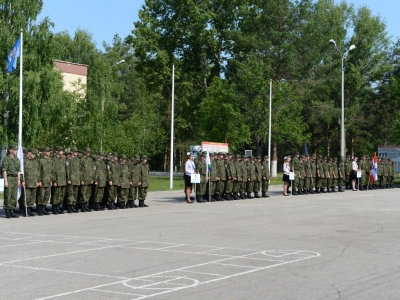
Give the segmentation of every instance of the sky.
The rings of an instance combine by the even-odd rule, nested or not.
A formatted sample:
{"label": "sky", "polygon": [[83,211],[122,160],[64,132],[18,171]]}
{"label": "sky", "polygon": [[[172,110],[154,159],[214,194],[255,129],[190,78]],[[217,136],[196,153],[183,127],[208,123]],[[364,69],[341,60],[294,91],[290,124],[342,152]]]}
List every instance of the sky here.
{"label": "sky", "polygon": [[[110,45],[115,34],[123,38],[130,34],[134,27],[133,23],[138,20],[138,13],[145,1],[143,0],[115,0],[111,1],[107,0],[43,0],[44,3],[42,12],[38,17],[38,21],[42,21],[45,17],[49,17],[51,21],[55,23],[54,32],[67,31],[72,37],[78,28],[87,30],[93,37],[98,49],[104,50],[102,45],[103,41]],[[400,10],[400,0],[347,0],[348,3],[353,3],[356,8],[365,5],[370,8],[373,14],[379,16],[386,22],[387,30],[393,41],[400,37],[400,24],[398,14]],[[342,0],[335,0],[339,4]]]}

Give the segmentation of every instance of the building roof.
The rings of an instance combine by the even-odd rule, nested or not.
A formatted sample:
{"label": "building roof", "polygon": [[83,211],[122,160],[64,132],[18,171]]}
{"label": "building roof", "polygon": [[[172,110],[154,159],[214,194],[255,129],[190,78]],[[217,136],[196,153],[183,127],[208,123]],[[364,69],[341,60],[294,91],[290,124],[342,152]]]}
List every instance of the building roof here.
{"label": "building roof", "polygon": [[59,68],[62,72],[67,73],[79,75],[83,76],[87,76],[88,70],[88,65],[74,63],[57,60],[54,61],[55,66]]}

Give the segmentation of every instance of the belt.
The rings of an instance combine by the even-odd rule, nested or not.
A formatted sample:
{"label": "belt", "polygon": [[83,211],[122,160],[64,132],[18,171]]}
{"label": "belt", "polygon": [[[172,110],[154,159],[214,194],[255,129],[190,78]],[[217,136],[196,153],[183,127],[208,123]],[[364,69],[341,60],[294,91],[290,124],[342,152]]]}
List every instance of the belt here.
{"label": "belt", "polygon": [[9,175],[11,174],[7,175],[7,177],[18,177],[18,175]]}

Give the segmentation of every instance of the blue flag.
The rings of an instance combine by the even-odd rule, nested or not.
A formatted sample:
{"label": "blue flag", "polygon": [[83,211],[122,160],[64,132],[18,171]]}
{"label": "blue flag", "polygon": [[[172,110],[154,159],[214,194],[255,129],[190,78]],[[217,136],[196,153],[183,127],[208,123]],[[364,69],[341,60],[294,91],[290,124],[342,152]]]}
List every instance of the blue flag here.
{"label": "blue flag", "polygon": [[7,61],[8,63],[6,72],[8,73],[13,71],[16,70],[17,64],[17,58],[20,57],[20,51],[21,41],[21,37],[20,37],[15,44],[7,58]]}

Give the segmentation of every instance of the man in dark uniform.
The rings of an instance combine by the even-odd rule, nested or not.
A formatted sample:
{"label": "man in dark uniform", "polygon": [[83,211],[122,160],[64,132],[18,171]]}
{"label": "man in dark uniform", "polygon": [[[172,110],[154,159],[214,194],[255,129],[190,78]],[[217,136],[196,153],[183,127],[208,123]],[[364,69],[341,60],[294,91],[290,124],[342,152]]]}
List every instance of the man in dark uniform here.
{"label": "man in dark uniform", "polygon": [[18,218],[17,214],[14,214],[13,210],[16,205],[18,188],[20,186],[21,166],[20,160],[17,156],[18,147],[13,145],[9,149],[9,155],[3,159],[2,169],[3,175],[5,188],[4,189],[4,202],[3,206],[6,214],[6,218]]}

